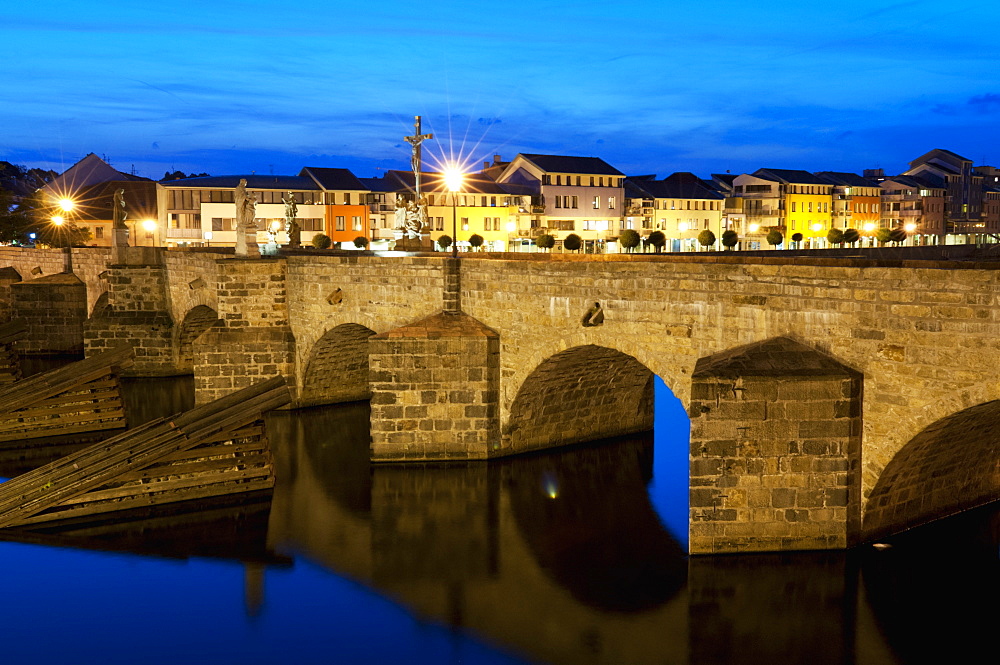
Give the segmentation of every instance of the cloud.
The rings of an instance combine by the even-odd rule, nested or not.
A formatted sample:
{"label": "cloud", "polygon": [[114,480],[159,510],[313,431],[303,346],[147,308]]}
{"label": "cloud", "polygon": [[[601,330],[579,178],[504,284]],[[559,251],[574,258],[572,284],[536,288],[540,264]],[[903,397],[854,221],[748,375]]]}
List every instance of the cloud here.
{"label": "cloud", "polygon": [[499,124],[503,121],[499,118],[493,117],[480,117],[477,121],[480,125],[489,126]]}
{"label": "cloud", "polygon": [[967,104],[974,112],[982,114],[993,113],[1000,111],[1000,95],[991,93],[975,96],[967,100]]}

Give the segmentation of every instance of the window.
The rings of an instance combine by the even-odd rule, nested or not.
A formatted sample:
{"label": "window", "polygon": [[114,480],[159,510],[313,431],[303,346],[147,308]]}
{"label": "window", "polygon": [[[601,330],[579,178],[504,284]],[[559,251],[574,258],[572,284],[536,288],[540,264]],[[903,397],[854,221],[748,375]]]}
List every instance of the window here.
{"label": "window", "polygon": [[362,231],[362,225],[361,216],[352,216],[352,227],[354,231]]}
{"label": "window", "polygon": [[212,218],[212,231],[234,231],[236,222],[235,218]]}
{"label": "window", "polygon": [[593,209],[599,209],[600,207],[600,197],[596,195],[593,199]]}
{"label": "window", "polygon": [[302,218],[297,220],[300,226],[303,231],[324,231],[322,218]]}
{"label": "window", "polygon": [[791,212],[796,212],[797,210],[797,204],[794,200],[792,203],[791,201]]}
{"label": "window", "polygon": [[491,196],[490,199],[490,206],[492,207],[496,207],[497,203],[497,197],[495,196]]}
{"label": "window", "polygon": [[578,196],[572,196],[572,208],[576,209],[579,207],[578,204]]}
{"label": "window", "polygon": [[345,192],[344,195],[344,204],[347,205],[351,205],[351,195],[349,192]]}
{"label": "window", "polygon": [[487,197],[485,196],[481,196],[481,205],[482,207],[486,207],[487,205]]}
{"label": "window", "polygon": [[335,231],[342,231],[346,230],[345,227],[345,216],[336,216],[336,222]]}
{"label": "window", "polygon": [[616,197],[608,197],[608,208],[612,210],[615,209],[616,203]]}
{"label": "window", "polygon": [[434,217],[435,223],[435,230],[440,231],[444,231],[444,217]]}
{"label": "window", "polygon": [[555,178],[555,185],[561,185],[561,177],[560,175],[556,175]]}
{"label": "window", "polygon": [[594,186],[595,184],[595,177],[591,176],[590,179],[590,186]]}
{"label": "window", "polygon": [[469,228],[469,218],[465,217],[461,217],[461,229],[467,231]]}
{"label": "window", "polygon": [[561,208],[562,206],[562,198],[564,198],[560,196],[556,196],[555,199],[555,208]]}
{"label": "window", "polygon": [[576,186],[581,186],[581,176],[576,176]]}
{"label": "window", "polygon": [[104,238],[104,227],[102,226],[96,226],[94,230],[95,234],[95,238],[100,239]]}
{"label": "window", "polygon": [[602,188],[604,185],[604,179],[603,177],[599,177],[598,183]]}

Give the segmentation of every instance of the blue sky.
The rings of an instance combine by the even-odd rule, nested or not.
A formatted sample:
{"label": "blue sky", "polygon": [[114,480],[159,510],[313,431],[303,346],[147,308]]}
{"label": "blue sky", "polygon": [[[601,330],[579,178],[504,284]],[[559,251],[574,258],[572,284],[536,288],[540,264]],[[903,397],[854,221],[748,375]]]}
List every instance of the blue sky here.
{"label": "blue sky", "polygon": [[408,168],[408,146],[401,141],[418,113],[437,140],[427,144],[430,154],[458,151],[478,162],[496,153],[539,152],[600,156],[627,173],[747,171],[767,167],[857,171],[877,166],[899,173],[908,161],[937,146],[950,149],[978,162],[1000,165],[1000,56],[993,30],[1000,8],[989,2],[809,3],[781,0],[760,4],[714,0],[472,3],[451,1],[354,3],[306,0],[285,4],[255,1],[142,3],[127,0],[67,1],[6,2],[0,10],[0,42],[5,45],[7,73],[0,88],[0,159],[61,170],[91,151],[108,157],[116,168],[158,178],[167,168],[213,173],[295,173],[304,165],[349,167],[359,176],[379,175],[383,168]]}

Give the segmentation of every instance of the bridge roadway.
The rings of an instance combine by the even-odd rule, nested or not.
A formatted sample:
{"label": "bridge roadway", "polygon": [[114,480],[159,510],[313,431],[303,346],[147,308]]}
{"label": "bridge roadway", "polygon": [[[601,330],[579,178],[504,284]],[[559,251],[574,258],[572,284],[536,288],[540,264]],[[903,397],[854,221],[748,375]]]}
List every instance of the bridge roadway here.
{"label": "bridge roadway", "polygon": [[673,256],[502,254],[460,258],[299,252],[268,259],[242,260],[220,252],[133,248],[112,263],[109,249],[35,250],[0,248],[0,268],[14,268],[23,281],[0,281],[10,314],[30,320],[46,277],[71,270],[80,280],[89,315],[81,329],[88,354],[124,338],[136,345],[138,375],[194,373],[197,399],[207,400],[267,376],[283,374],[296,391],[297,406],[372,399],[372,459],[395,462],[487,458],[646,430],[652,426],[652,376],[659,375],[688,408],[692,421],[691,478],[691,552],[714,552],[847,547],[1000,498],[1000,449],[990,433],[999,414],[1000,368],[992,359],[1000,345],[1000,263],[729,255]]}

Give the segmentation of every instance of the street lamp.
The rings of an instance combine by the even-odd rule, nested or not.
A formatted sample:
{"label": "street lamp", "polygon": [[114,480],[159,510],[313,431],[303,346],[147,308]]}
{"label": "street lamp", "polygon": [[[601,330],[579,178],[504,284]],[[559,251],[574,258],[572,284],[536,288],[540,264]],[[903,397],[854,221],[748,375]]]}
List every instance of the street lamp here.
{"label": "street lamp", "polygon": [[65,212],[71,212],[75,207],[75,203],[72,199],[66,198],[61,198],[58,202],[60,209]]}
{"label": "street lamp", "polygon": [[55,215],[51,217],[51,221],[54,225],[59,226],[63,225],[65,221],[64,217],[60,215]]}
{"label": "street lamp", "polygon": [[457,259],[457,193],[462,187],[464,174],[457,166],[452,166],[444,169],[444,176],[446,185],[448,190],[451,194],[453,211],[453,227],[452,250],[452,257]]}

